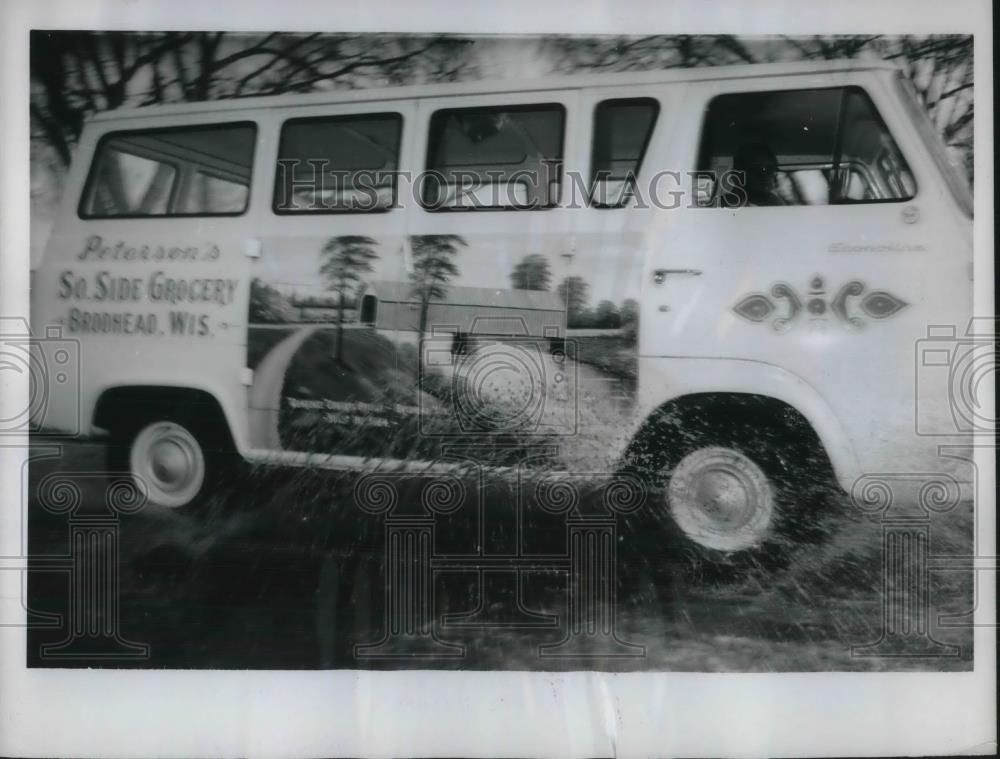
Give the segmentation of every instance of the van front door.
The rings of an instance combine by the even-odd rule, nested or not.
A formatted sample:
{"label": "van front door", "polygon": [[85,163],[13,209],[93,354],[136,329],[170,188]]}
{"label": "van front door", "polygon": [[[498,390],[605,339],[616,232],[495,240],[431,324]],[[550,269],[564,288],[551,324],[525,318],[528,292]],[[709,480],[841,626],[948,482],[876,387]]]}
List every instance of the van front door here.
{"label": "van front door", "polygon": [[645,356],[672,357],[649,378],[673,395],[707,391],[744,392],[774,397],[792,404],[821,432],[847,488],[860,472],[948,472],[952,467],[936,453],[942,439],[917,434],[918,414],[930,415],[936,427],[956,434],[946,397],[917,393],[922,371],[914,357],[930,326],[945,325],[963,332],[971,310],[970,222],[958,210],[916,129],[906,118],[888,76],[858,73],[825,77],[820,89],[813,78],[710,83],[692,91],[684,112],[700,114],[674,142],[675,160],[700,172],[692,178],[690,203],[676,213],[644,273],[641,351]]}

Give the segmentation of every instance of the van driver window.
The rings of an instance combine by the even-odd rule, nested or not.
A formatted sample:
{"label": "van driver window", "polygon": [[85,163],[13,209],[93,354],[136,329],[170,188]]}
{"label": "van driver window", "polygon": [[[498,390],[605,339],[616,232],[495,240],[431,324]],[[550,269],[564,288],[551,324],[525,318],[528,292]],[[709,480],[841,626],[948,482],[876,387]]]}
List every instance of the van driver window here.
{"label": "van driver window", "polygon": [[81,218],[129,218],[179,216],[213,216],[242,214],[247,208],[255,144],[256,126],[249,123],[232,124],[113,133],[106,136],[99,143],[79,208]]}
{"label": "van driver window", "polygon": [[604,208],[615,208],[625,206],[632,192],[658,115],[658,102],[650,97],[637,99],[605,100],[598,104],[594,116],[590,198],[592,206]]}
{"label": "van driver window", "polygon": [[547,208],[559,201],[565,110],[559,103],[538,105],[436,110],[431,119],[426,173],[421,190],[422,203],[429,210],[472,210],[489,208],[530,209]]}
{"label": "van driver window", "polygon": [[716,97],[709,105],[705,119],[698,165],[699,186],[697,204],[710,207],[823,205],[861,203],[898,202],[911,199],[916,194],[916,183],[907,163],[867,94],[858,87],[732,94]]}
{"label": "van driver window", "polygon": [[272,209],[278,214],[338,213],[349,212],[358,213],[386,211],[394,207],[402,128],[402,115],[397,113],[375,113],[289,120],[282,127]]}

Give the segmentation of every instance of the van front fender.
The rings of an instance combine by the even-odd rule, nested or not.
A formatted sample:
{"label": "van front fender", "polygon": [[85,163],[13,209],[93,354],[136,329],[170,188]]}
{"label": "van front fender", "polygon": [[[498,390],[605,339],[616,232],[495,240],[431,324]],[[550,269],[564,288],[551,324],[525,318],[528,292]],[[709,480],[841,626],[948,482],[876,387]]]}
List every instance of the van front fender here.
{"label": "van front fender", "polygon": [[794,408],[810,424],[825,449],[840,487],[849,490],[862,473],[854,447],[843,425],[829,405],[815,389],[795,374],[775,365],[750,360],[678,357],[645,357],[639,356],[639,387],[633,433],[637,433],[642,424],[666,405],[688,395],[709,393],[737,395],[754,395],[772,398]]}

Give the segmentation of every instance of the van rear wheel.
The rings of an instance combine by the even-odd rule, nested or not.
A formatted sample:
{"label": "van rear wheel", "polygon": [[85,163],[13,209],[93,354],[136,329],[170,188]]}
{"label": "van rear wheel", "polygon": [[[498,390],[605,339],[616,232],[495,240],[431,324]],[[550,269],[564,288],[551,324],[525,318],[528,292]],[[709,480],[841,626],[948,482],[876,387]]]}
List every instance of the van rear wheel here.
{"label": "van rear wheel", "polygon": [[201,493],[206,477],[206,459],[200,443],[191,431],[173,421],[158,421],[147,425],[140,430],[133,441],[129,453],[129,471],[146,485],[148,498],[153,502],[166,507],[179,508],[188,505]]}
{"label": "van rear wheel", "polygon": [[112,471],[128,471],[150,503],[172,509],[193,509],[209,494],[218,478],[219,464],[217,453],[206,444],[207,438],[195,426],[180,419],[161,418],[114,430],[109,449],[109,465]]}

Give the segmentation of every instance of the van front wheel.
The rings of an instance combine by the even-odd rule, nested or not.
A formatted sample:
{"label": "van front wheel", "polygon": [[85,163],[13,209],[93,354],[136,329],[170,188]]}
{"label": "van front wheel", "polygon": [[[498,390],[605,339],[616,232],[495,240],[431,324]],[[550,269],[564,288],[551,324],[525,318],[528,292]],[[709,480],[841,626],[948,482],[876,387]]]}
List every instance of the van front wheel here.
{"label": "van front wheel", "polygon": [[775,498],[774,487],[764,470],[750,457],[735,448],[720,446],[697,448],[683,457],[674,468],[667,487],[667,501],[673,520],[689,540],[701,547],[726,553],[740,552],[760,546],[770,536],[775,516]]}
{"label": "van front wheel", "polygon": [[197,502],[208,492],[214,469],[213,462],[200,437],[187,425],[171,419],[163,419],[142,424],[129,430],[119,430],[112,440],[109,457],[113,469],[128,471],[150,503],[173,509],[188,507]]}

